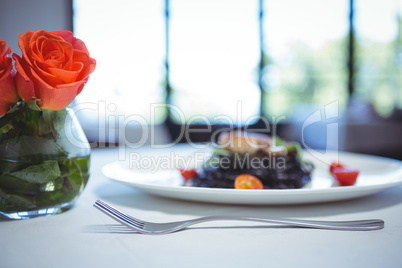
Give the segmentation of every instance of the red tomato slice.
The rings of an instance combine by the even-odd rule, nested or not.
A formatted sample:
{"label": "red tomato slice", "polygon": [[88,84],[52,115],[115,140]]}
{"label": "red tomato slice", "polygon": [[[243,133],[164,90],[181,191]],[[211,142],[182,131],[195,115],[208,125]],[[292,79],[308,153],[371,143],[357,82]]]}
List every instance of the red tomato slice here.
{"label": "red tomato slice", "polygon": [[235,189],[263,189],[263,185],[261,181],[256,177],[248,174],[242,174],[238,176],[237,175],[235,182]]}
{"label": "red tomato slice", "polygon": [[198,176],[198,174],[195,169],[179,169],[180,172],[185,181],[189,180],[190,179]]}
{"label": "red tomato slice", "polygon": [[357,180],[357,178],[359,174],[359,170],[355,169],[350,169],[343,167],[335,167],[332,172],[332,174],[337,181],[338,181],[340,186],[350,186],[355,184]]}

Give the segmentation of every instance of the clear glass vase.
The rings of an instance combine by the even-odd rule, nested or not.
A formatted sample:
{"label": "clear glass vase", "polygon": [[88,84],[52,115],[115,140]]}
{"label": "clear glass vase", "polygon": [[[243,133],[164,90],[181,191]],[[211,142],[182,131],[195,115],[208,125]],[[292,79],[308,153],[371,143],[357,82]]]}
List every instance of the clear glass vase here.
{"label": "clear glass vase", "polygon": [[90,154],[90,147],[85,135],[78,121],[71,110],[67,108],[59,111],[33,110],[26,103],[20,103],[12,111],[0,118],[0,216],[12,219],[25,219],[56,214],[69,209],[86,186],[89,176]]}

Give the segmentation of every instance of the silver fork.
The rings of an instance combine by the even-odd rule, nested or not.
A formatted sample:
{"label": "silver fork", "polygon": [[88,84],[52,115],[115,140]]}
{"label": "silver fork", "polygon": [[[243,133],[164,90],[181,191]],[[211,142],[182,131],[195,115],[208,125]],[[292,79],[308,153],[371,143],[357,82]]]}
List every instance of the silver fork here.
{"label": "silver fork", "polygon": [[127,226],[141,233],[150,234],[165,234],[175,232],[186,228],[192,225],[208,221],[227,220],[249,221],[282,224],[286,224],[295,227],[304,227],[318,229],[340,230],[351,231],[365,231],[376,230],[384,228],[384,221],[378,219],[346,221],[325,221],[305,220],[278,218],[271,217],[267,218],[240,217],[236,216],[213,216],[203,217],[182,221],[163,223],[148,222],[138,219],[126,214],[103,201],[98,199],[94,204],[94,206],[107,215]]}

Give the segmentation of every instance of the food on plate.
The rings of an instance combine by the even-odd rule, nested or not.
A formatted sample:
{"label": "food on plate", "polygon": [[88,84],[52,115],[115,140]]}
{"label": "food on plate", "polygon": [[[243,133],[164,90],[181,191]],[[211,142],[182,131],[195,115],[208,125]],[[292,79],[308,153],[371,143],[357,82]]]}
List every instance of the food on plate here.
{"label": "food on plate", "polygon": [[359,170],[357,169],[350,168],[346,167],[342,164],[337,162],[333,162],[329,167],[329,171],[336,181],[337,181],[340,186],[351,186],[355,184],[357,180],[359,174]]}
{"label": "food on plate", "polygon": [[263,185],[261,181],[256,177],[252,175],[246,174],[242,174],[238,176],[237,176],[235,181],[234,188],[237,189],[263,189]]}
{"label": "food on plate", "polygon": [[[239,131],[222,132],[218,138],[217,146],[214,149],[212,156],[208,159],[200,169],[190,171],[188,169],[184,176],[182,170],[181,172],[186,181],[185,185],[200,187],[250,189],[292,189],[304,187],[311,179],[311,174],[314,168],[312,164],[302,158],[300,145],[295,142],[286,142],[277,137],[272,137],[264,134]],[[188,179],[188,174],[192,174],[192,178]]]}

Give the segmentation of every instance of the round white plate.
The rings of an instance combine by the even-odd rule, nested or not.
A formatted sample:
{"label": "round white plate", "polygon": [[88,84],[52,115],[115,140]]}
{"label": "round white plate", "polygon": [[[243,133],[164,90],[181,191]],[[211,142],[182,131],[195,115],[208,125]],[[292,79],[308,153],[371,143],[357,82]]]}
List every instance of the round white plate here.
{"label": "round white plate", "polygon": [[[240,204],[297,204],[336,201],[368,196],[402,184],[402,162],[396,160],[375,156],[342,152],[338,153],[325,153],[325,161],[316,159],[308,155],[304,156],[315,164],[315,169],[312,176],[312,181],[305,187],[301,189],[275,190],[249,190],[206,188],[182,186],[183,182],[177,169],[141,169],[130,167],[127,162],[118,161],[105,165],[102,170],[103,174],[112,180],[132,186],[147,193],[170,198],[195,201],[215,203]],[[340,162],[351,168],[356,168],[361,170],[356,185],[343,187],[333,185],[333,179],[328,172],[328,164],[331,159],[339,159]]]}

